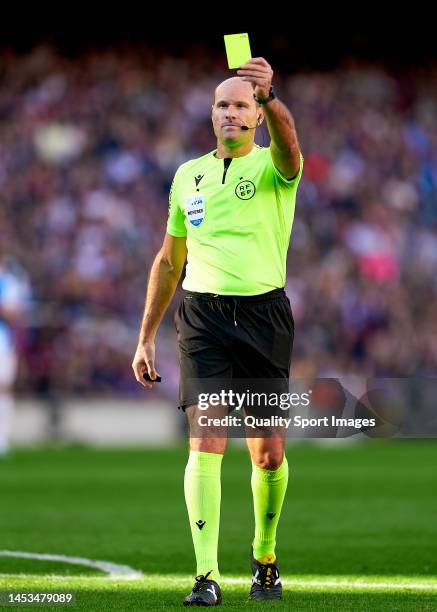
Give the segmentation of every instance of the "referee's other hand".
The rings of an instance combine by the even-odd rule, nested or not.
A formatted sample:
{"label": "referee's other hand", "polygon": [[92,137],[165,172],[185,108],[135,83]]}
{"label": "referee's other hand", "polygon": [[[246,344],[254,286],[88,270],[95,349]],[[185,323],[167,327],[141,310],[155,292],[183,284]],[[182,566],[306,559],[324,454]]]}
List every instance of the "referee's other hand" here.
{"label": "referee's other hand", "polygon": [[148,389],[154,386],[152,382],[146,381],[143,377],[144,373],[148,372],[149,375],[152,380],[156,379],[157,373],[155,369],[155,342],[146,342],[137,346],[136,352],[132,363],[132,367],[137,381],[143,386]]}

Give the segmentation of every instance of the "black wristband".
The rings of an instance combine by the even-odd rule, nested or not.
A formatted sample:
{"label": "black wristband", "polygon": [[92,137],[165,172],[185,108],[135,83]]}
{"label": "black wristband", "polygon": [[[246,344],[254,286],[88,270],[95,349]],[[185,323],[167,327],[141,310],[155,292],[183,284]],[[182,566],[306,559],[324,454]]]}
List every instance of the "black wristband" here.
{"label": "black wristband", "polygon": [[256,102],[261,105],[264,105],[268,103],[276,98],[275,92],[273,88],[273,86],[271,86],[269,91],[269,95],[266,99],[261,98],[257,98],[253,93]]}

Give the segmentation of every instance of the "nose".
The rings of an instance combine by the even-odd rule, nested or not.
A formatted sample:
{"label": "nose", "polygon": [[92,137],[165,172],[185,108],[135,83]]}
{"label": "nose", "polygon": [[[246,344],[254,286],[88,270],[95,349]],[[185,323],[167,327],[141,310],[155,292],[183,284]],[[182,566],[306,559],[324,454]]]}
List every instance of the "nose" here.
{"label": "nose", "polygon": [[233,110],[234,106],[233,108],[231,104],[227,107],[227,111],[225,115],[226,119],[233,120],[235,117],[235,110]]}

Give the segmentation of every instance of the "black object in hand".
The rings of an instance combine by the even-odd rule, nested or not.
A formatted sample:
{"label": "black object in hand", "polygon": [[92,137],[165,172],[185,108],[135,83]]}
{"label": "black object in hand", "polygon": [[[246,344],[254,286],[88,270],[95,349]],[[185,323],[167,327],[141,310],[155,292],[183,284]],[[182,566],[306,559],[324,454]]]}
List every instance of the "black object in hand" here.
{"label": "black object in hand", "polygon": [[143,378],[147,381],[152,382],[161,382],[161,376],[157,375],[157,376],[155,380],[151,379],[147,371],[143,374]]}

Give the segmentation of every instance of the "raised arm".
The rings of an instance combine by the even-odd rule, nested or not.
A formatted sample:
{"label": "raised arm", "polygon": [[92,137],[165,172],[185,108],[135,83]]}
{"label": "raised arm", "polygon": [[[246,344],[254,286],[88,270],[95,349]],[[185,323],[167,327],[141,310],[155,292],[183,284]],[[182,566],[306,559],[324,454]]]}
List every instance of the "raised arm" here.
{"label": "raised arm", "polygon": [[[263,111],[271,138],[271,152],[273,163],[283,176],[290,179],[296,176],[299,170],[300,162],[300,149],[293,117],[285,105],[276,98],[261,106]],[[273,70],[266,60],[260,57],[251,59],[236,72],[244,80],[252,83],[255,97],[259,100],[268,100],[273,77]]]}

